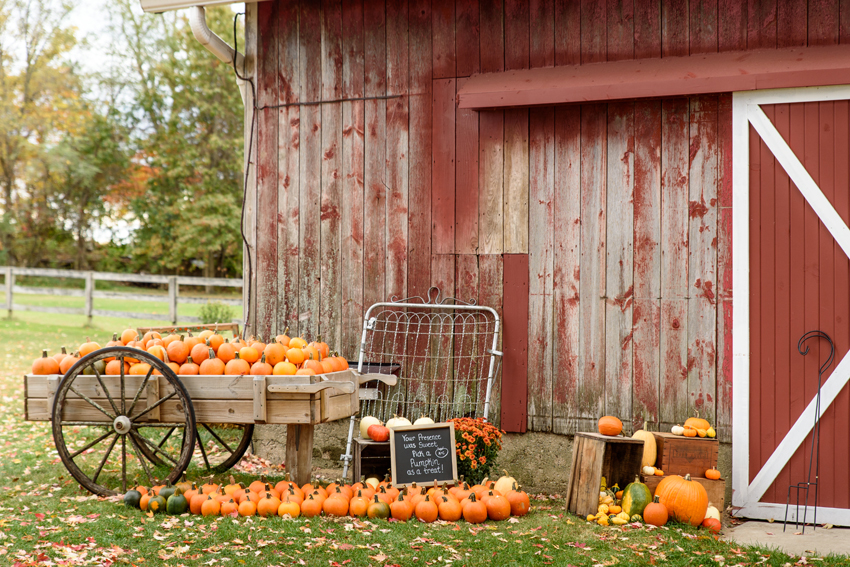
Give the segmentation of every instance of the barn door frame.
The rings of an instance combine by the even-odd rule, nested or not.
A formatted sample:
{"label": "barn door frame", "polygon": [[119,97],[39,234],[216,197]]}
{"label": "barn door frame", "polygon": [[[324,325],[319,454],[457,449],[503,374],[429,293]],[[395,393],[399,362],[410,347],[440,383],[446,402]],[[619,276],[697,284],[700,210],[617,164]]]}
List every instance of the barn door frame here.
{"label": "barn door frame", "polygon": [[[781,89],[733,93],[733,302],[733,456],[732,479],[734,515],[760,519],[782,519],[785,513],[785,505],[759,501],[812,430],[816,410],[814,397],[809,403],[753,480],[749,482],[750,459],[749,450],[750,395],[749,218],[749,125],[754,128],[847,256],[850,258],[850,230],[761,108],[761,104],[779,104],[828,101],[850,99],[850,85]],[[821,416],[826,411],[850,379],[850,351],[834,369],[821,388]],[[850,509],[818,507],[818,520],[823,523],[850,526]],[[789,520],[795,519],[795,508],[789,509]]]}

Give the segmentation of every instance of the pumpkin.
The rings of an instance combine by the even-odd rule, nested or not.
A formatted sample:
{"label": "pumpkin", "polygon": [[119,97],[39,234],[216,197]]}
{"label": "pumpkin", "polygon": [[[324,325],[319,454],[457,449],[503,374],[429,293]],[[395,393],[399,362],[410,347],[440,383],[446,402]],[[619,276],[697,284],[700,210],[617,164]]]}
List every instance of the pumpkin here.
{"label": "pumpkin", "polygon": [[697,435],[697,431],[695,428],[688,426],[689,427],[685,427],[683,432],[683,436],[688,437],[696,437]]}
{"label": "pumpkin", "polygon": [[292,347],[290,342],[290,348],[286,352],[286,357],[289,362],[293,364],[298,365],[302,363],[306,360],[307,354],[300,348],[296,347]]}
{"label": "pumpkin", "polygon": [[321,363],[317,358],[313,358],[312,353],[307,360],[306,359],[302,366],[302,369],[307,370],[312,370],[316,375],[324,373],[324,368]]}
{"label": "pumpkin", "polygon": [[707,469],[704,474],[705,478],[713,480],[717,480],[721,478],[721,474],[718,470],[714,469]]}
{"label": "pumpkin", "polygon": [[176,492],[176,488],[169,481],[166,486],[160,489],[157,493],[158,495],[162,496],[167,499]]}
{"label": "pumpkin", "polygon": [[680,522],[689,523],[693,526],[699,526],[705,517],[708,504],[708,498],[705,488],[697,482],[692,481],[690,475],[686,475],[683,479],[680,475],[671,475],[662,480],[657,487],[655,493],[661,503],[665,505],[671,516]]}
{"label": "pumpkin", "polygon": [[656,495],[651,503],[646,506],[643,513],[643,519],[645,523],[656,526],[664,526],[667,522],[669,518],[669,512],[665,505],[661,503],[659,497]]}
{"label": "pumpkin", "polygon": [[528,494],[520,489],[518,485],[514,484],[511,491],[508,492],[505,496],[510,503],[512,516],[524,516],[530,511],[530,500]]}
{"label": "pumpkin", "polygon": [[614,514],[615,515],[620,513],[623,511],[621,506],[615,505],[611,505],[608,510],[610,514]]}
{"label": "pumpkin", "polygon": [[651,466],[643,466],[641,470],[642,473],[648,476],[652,476],[654,475],[656,471],[655,467]]}
{"label": "pumpkin", "polygon": [[642,514],[647,505],[652,502],[652,493],[646,484],[641,483],[639,478],[636,476],[634,482],[627,485],[623,492],[623,497],[621,503],[622,511],[627,513],[630,516],[637,514]]}
{"label": "pumpkin", "polygon": [[194,363],[200,364],[204,361],[212,357],[214,357],[214,353],[207,342],[200,342],[191,348],[189,356],[196,362]]}
{"label": "pumpkin", "polygon": [[79,360],[79,353],[75,353],[64,358],[62,360],[59,364],[59,374],[66,374],[71,367]]}
{"label": "pumpkin", "polygon": [[200,515],[202,512],[202,506],[204,502],[208,499],[208,496],[200,492],[198,492],[192,496],[189,500],[189,510],[191,514]]}
{"label": "pumpkin", "polygon": [[619,435],[622,431],[623,427],[621,420],[613,416],[603,416],[598,421],[598,429],[601,434],[611,436]]}
{"label": "pumpkin", "polygon": [[250,367],[249,362],[240,358],[240,353],[236,352],[234,358],[225,364],[224,371],[224,375],[245,375],[250,373]]}
{"label": "pumpkin", "polygon": [[177,489],[172,495],[167,498],[166,505],[166,510],[168,514],[176,515],[180,515],[187,512],[189,509],[189,503],[186,498],[181,489]]}
{"label": "pumpkin", "polygon": [[298,370],[296,366],[288,361],[283,361],[276,364],[273,368],[273,375],[295,375]]}
{"label": "pumpkin", "polygon": [[439,499],[438,510],[438,515],[441,520],[453,522],[459,520],[462,516],[462,509],[460,504],[454,497],[444,495]]}
{"label": "pumpkin", "polygon": [[156,495],[148,500],[147,507],[150,511],[156,514],[162,513],[166,511],[167,504],[166,500],[162,495]]}
{"label": "pumpkin", "polygon": [[707,528],[710,532],[714,533],[718,533],[721,529],[722,526],[720,521],[715,518],[705,518],[701,524],[703,527]]}
{"label": "pumpkin", "polygon": [[58,374],[60,369],[60,364],[53,358],[48,356],[46,349],[42,351],[42,357],[38,358],[33,361],[31,372],[35,375],[43,375]]}
{"label": "pumpkin", "polygon": [[62,359],[63,359],[68,356],[68,354],[65,346],[61,346],[61,348],[60,352],[52,356],[52,357],[57,363],[57,364],[61,363]]}
{"label": "pumpkin", "polygon": [[215,498],[211,495],[207,495],[207,499],[203,503],[201,507],[201,514],[204,516],[216,516],[220,515],[221,503]]}
{"label": "pumpkin", "polygon": [[429,417],[425,416],[421,416],[413,422],[413,425],[419,425],[434,424],[434,421]]}
{"label": "pumpkin", "polygon": [[86,342],[81,345],[78,350],[81,357],[85,356],[95,351],[100,349],[101,347],[98,343],[90,341],[89,337],[86,337]]}
{"label": "pumpkin", "polygon": [[[223,375],[225,370],[225,363],[215,357],[214,351],[210,348],[207,348],[207,358],[200,362],[199,370],[199,374],[204,375]],[[194,360],[194,348],[192,356]]]}
{"label": "pumpkin", "polygon": [[654,466],[657,458],[657,447],[654,435],[646,430],[647,428],[647,422],[645,421],[643,425],[643,429],[636,431],[631,437],[635,439],[640,439],[644,441],[644,447],[642,461],[642,466]]}
{"label": "pumpkin", "polygon": [[257,509],[256,503],[249,499],[245,499],[238,504],[238,514],[243,517],[252,516],[256,515]]}
{"label": "pumpkin", "polygon": [[306,340],[303,339],[303,337],[294,337],[290,339],[289,344],[290,347],[293,348],[303,349],[308,344]]}
{"label": "pumpkin", "polygon": [[129,342],[137,340],[138,335],[136,330],[129,328],[122,331],[120,338],[122,342],[125,347]]}
{"label": "pumpkin", "polygon": [[408,521],[413,514],[414,508],[410,500],[405,498],[404,494],[400,494],[396,500],[390,504],[390,510],[392,518],[401,521]]}
{"label": "pumpkin", "polygon": [[507,471],[503,469],[504,475],[495,482],[494,490],[504,495],[511,491],[513,487],[517,482],[515,478],[509,476]]}
{"label": "pumpkin", "polygon": [[462,510],[464,519],[470,523],[482,523],[488,518],[488,512],[485,504],[477,499],[473,492],[468,498],[468,502],[464,505]]}
{"label": "pumpkin", "polygon": [[134,488],[132,488],[125,493],[123,500],[126,507],[139,509],[142,496],[141,492]]}
{"label": "pumpkin", "polygon": [[335,495],[326,499],[323,504],[324,515],[342,517],[348,515],[349,509],[349,503],[348,499],[341,495]]}
{"label": "pumpkin", "polygon": [[[105,368],[105,375],[120,375],[122,363],[118,360],[114,359],[108,363]],[[128,375],[130,370],[130,365],[125,362],[123,365],[124,366],[123,371],[124,375]]]}
{"label": "pumpkin", "polygon": [[386,426],[389,429],[393,429],[397,427],[408,426],[412,425],[410,421],[403,417],[396,415],[392,416],[394,417],[387,421]]}
{"label": "pumpkin", "polygon": [[699,417],[699,413],[697,412],[697,416],[689,418],[685,421],[684,426],[686,428],[691,427],[695,429],[700,430],[698,429],[706,430],[710,427],[710,423],[706,420]]}
{"label": "pumpkin", "polygon": [[714,518],[718,520],[719,522],[720,518],[720,513],[718,509],[714,506],[713,505],[709,505],[706,512],[706,519],[710,518]]}
{"label": "pumpkin", "polygon": [[[390,508],[387,503],[379,499],[377,494],[374,496],[367,509],[367,516],[372,519],[377,518],[385,519],[390,517]],[[435,518],[436,516],[436,506],[435,508]]]}
{"label": "pumpkin", "polygon": [[682,436],[684,432],[684,428],[680,425],[678,424],[671,427],[671,433],[678,436]]}
{"label": "pumpkin", "polygon": [[238,517],[238,505],[232,497],[226,501],[221,503],[220,510],[220,514],[223,516]]}
{"label": "pumpkin", "polygon": [[425,498],[417,503],[414,509],[414,514],[421,522],[430,523],[435,521],[438,516],[438,507],[434,501],[432,501],[430,495],[426,495]]}
{"label": "pumpkin", "polygon": [[300,506],[298,502],[291,500],[289,496],[286,496],[284,501],[282,501],[278,509],[278,516],[282,517],[288,515],[292,518],[297,518],[300,514]]}
{"label": "pumpkin", "polygon": [[656,469],[654,475],[657,476],[664,476],[664,471],[661,469]]}
{"label": "pumpkin", "polygon": [[370,426],[367,431],[368,437],[374,441],[381,442],[385,442],[389,440],[390,429],[381,425],[376,424]]}
{"label": "pumpkin", "polygon": [[256,362],[251,366],[250,371],[251,376],[267,376],[272,375],[273,370],[273,366],[266,362],[266,357],[265,353],[263,353],[260,360]]}
{"label": "pumpkin", "polygon": [[716,431],[713,427],[709,427],[706,431],[706,436],[710,438],[715,438],[716,436]]}
{"label": "pumpkin", "polygon": [[494,494],[486,499],[485,504],[487,508],[489,519],[496,521],[501,521],[510,517],[511,509],[510,502],[503,496],[498,494]]}
{"label": "pumpkin", "polygon": [[226,342],[221,345],[215,355],[226,364],[235,358],[238,351],[236,346],[239,346],[232,343]]}
{"label": "pumpkin", "polygon": [[224,336],[220,335],[216,332],[211,335],[207,338],[210,346],[214,352],[217,352],[220,347],[226,342]]}
{"label": "pumpkin", "polygon": [[330,356],[329,345],[322,341],[321,335],[317,335],[317,341],[311,342],[308,346],[315,348],[322,358],[326,358]]}
{"label": "pumpkin", "polygon": [[319,498],[314,498],[314,496],[311,492],[301,505],[301,513],[306,517],[314,517],[320,515],[322,511],[323,499]]}
{"label": "pumpkin", "polygon": [[257,504],[257,514],[263,517],[277,515],[279,507],[281,503],[279,499],[272,492],[265,492],[264,495]]}

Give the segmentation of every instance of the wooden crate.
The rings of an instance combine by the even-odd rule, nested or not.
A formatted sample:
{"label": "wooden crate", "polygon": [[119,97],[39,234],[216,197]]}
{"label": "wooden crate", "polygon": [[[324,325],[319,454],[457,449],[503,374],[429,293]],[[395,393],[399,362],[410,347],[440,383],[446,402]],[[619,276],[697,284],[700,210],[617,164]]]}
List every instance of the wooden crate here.
{"label": "wooden crate", "polygon": [[[725,507],[725,494],[726,484],[724,479],[712,480],[701,477],[694,477],[692,474],[691,480],[699,483],[706,489],[710,505],[715,505],[721,512]],[[649,488],[653,495],[658,485],[662,479],[669,475],[663,477],[655,476],[648,476],[641,473],[641,480]]]}
{"label": "wooden crate", "polygon": [[358,437],[353,439],[354,448],[353,455],[353,482],[358,482],[361,476],[367,476],[374,473],[382,477],[391,471],[391,450],[389,442],[379,442]]}
{"label": "wooden crate", "polygon": [[694,476],[703,477],[706,470],[717,467],[719,443],[717,439],[678,436],[671,433],[653,432],[656,441],[658,455],[655,466],[663,470],[665,474],[685,475],[690,474]]}
{"label": "wooden crate", "polygon": [[577,433],[574,439],[571,470],[566,499],[566,509],[583,517],[597,512],[601,477],[605,477],[608,485],[618,484],[621,488],[633,481],[640,471],[643,452],[643,441],[638,439],[606,436],[596,433]]}

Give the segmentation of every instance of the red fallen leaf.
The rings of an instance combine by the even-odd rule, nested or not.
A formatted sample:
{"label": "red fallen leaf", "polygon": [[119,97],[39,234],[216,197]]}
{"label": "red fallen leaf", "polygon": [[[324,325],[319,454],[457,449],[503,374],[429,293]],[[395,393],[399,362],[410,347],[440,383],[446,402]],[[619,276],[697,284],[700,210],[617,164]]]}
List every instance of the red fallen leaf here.
{"label": "red fallen leaf", "polygon": [[337,545],[337,547],[338,549],[343,550],[349,550],[354,548],[354,546],[350,544],[344,543]]}
{"label": "red fallen leaf", "polygon": [[42,520],[45,518],[45,514],[41,513],[36,513],[35,515],[36,519],[41,520]]}

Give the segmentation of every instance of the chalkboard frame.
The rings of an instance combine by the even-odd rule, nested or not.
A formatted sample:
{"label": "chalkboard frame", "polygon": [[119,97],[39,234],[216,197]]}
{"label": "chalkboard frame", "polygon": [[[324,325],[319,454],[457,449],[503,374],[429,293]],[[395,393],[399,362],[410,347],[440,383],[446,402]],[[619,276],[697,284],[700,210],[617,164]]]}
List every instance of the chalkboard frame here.
{"label": "chalkboard frame", "polygon": [[452,421],[429,424],[404,426],[396,427],[390,430],[390,447],[391,475],[394,488],[402,489],[416,482],[420,486],[434,481],[434,476],[430,474],[430,478],[416,479],[407,483],[397,483],[397,472],[395,438],[396,432],[422,431],[434,429],[448,429],[452,443],[450,450],[451,460],[451,478],[437,477],[438,483],[453,482],[457,479],[457,463],[456,442],[454,426]]}

